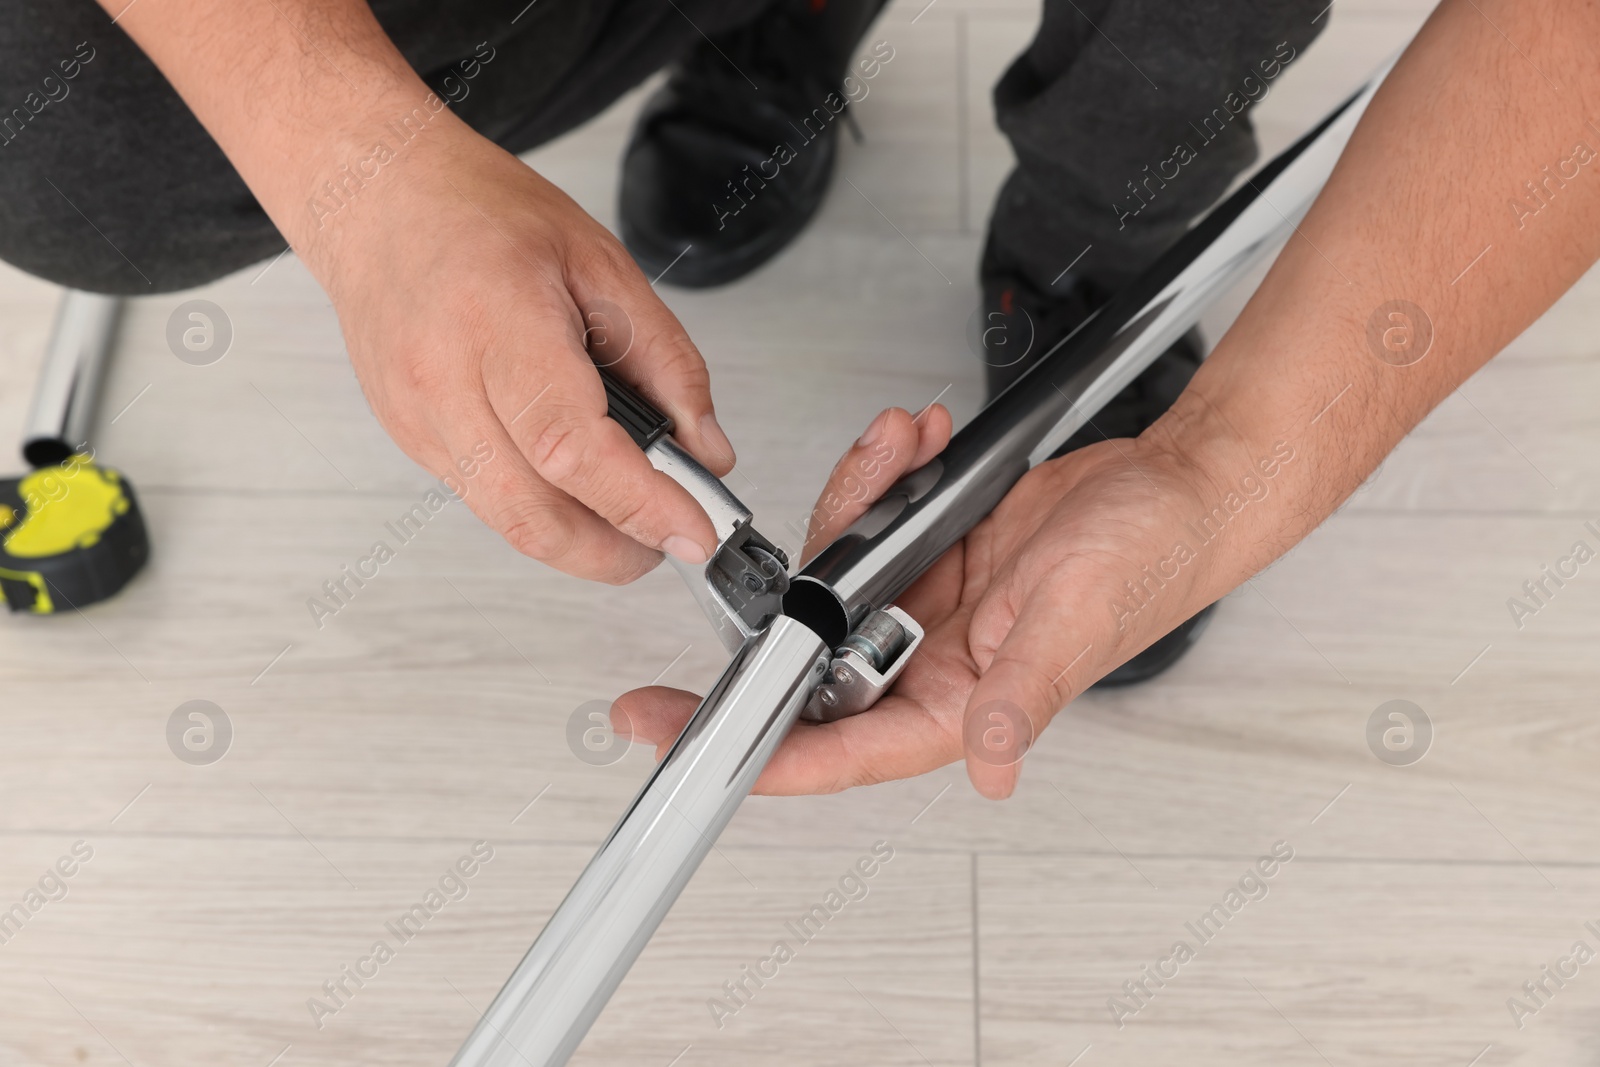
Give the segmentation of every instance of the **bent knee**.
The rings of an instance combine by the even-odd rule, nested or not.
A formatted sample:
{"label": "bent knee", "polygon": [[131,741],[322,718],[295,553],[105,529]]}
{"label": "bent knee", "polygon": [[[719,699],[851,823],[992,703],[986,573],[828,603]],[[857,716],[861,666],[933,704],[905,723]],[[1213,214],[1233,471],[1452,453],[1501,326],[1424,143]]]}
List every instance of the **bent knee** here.
{"label": "bent knee", "polygon": [[0,27],[0,257],[28,272],[67,286],[106,293],[143,294],[192,287],[276,253],[285,244],[223,153],[156,68],[120,29],[110,25],[97,5],[79,0],[24,5]]}
{"label": "bent knee", "polygon": [[22,174],[13,166],[0,181],[0,258],[29,273],[73,289],[125,295],[146,295],[195,287],[278,253],[286,244],[260,208],[224,217],[186,209],[180,201],[115,195],[121,190],[82,182],[69,189],[41,174]]}

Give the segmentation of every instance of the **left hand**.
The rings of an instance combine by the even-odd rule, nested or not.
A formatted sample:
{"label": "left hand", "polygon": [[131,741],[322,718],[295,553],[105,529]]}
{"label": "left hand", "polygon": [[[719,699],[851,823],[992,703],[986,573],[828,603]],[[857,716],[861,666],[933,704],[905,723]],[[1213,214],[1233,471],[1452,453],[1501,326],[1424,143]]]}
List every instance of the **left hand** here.
{"label": "left hand", "polygon": [[[1099,442],[1029,471],[992,513],[940,559],[897,602],[928,631],[922,646],[890,693],[865,713],[828,724],[797,723],[756,784],[756,792],[771,794],[825,793],[923,773],[965,757],[970,779],[981,794],[1000,800],[1013,792],[1026,750],[1064,704],[1216,597],[1213,560],[1203,549],[1182,565],[1171,562],[1176,541],[1194,541],[1185,524],[1208,507],[1207,479],[1180,457],[1156,444],[1149,435]],[[806,555],[827,544],[905,473],[922,465],[943,449],[952,429],[949,413],[936,405],[915,418],[899,408],[885,411],[835,467],[813,515]],[[612,719],[619,731],[656,744],[662,756],[698,705],[698,697],[679,690],[651,686],[619,697]],[[1123,584],[1147,579],[1159,566],[1164,574],[1157,592],[1140,606]]]}

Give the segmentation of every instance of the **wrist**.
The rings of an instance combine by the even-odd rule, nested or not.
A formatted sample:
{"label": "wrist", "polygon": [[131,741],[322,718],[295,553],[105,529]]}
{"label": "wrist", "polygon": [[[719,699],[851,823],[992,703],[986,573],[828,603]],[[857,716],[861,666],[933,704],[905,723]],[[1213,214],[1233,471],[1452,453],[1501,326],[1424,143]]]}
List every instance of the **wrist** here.
{"label": "wrist", "polygon": [[1317,474],[1303,435],[1243,413],[1232,412],[1210,400],[1202,388],[1189,387],[1172,409],[1140,437],[1140,443],[1190,488],[1180,499],[1176,538],[1199,562],[1189,614],[1235,589],[1299,541],[1329,514],[1343,494],[1325,501],[1327,485]]}
{"label": "wrist", "polygon": [[483,140],[452,112],[447,102],[413,77],[410,84],[397,85],[342,124],[338,132],[322,139],[298,160],[291,176],[266,208],[299,256],[326,287],[334,282],[349,246],[369,252],[377,243],[391,243],[406,226],[395,217],[405,215],[413,206],[450,189],[420,189],[417,177],[434,161],[470,150]]}

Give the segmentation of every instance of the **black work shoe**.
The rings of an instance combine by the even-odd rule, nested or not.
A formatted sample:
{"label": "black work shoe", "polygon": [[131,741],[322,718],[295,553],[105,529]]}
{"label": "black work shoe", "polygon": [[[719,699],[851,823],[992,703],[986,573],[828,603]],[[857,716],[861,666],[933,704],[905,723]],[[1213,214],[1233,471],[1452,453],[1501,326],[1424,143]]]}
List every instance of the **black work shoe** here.
{"label": "black work shoe", "polygon": [[852,52],[885,0],[779,0],[750,23],[700,43],[672,70],[668,82],[645,103],[624,156],[620,194],[621,238],[646,274],[679,286],[701,288],[733,282],[774,256],[798,235],[821,206],[834,169],[839,131],[851,98],[864,99],[871,79],[894,54],[870,54],[851,67]]}
{"label": "black work shoe", "polygon": [[[984,361],[988,399],[993,399],[1110,299],[1111,291],[1087,278],[1066,273],[1045,293],[1016,273],[1006,269],[991,243],[985,250],[980,268],[984,300],[973,340]],[[1168,410],[1186,387],[1202,360],[1203,341],[1193,329],[1177,341],[1054,454],[1052,458],[1102,440],[1138,436]],[[1206,607],[1098,682],[1096,688],[1128,685],[1154,678],[1177,662],[1197,641],[1215,610],[1215,604]]]}

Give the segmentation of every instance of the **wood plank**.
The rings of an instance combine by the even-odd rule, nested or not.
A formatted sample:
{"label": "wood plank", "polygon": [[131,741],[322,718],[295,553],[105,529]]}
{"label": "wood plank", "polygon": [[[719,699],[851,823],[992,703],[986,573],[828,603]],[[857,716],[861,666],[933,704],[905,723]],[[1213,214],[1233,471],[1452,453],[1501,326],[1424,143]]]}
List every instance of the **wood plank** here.
{"label": "wood plank", "polygon": [[[260,1067],[280,1053],[285,1066],[381,1061],[417,1065],[446,1063],[588,858],[585,849],[462,837],[426,842],[346,842],[242,836],[109,838],[91,833],[80,839],[91,858],[64,881],[66,896],[46,903],[8,936],[0,982],[10,1018],[29,1022],[0,1028],[8,1062],[89,1064],[191,1062]],[[865,840],[847,850],[808,852],[723,848],[693,880],[573,1063],[665,1064],[692,1043],[695,1063],[742,1064],[775,1047],[818,1062],[853,1048],[884,1064],[968,1063],[972,1046],[970,860],[905,851],[848,888],[830,913],[827,895],[874,844]],[[7,836],[0,862],[8,905],[73,847],[70,835]],[[706,1003],[787,938],[793,956],[730,1013],[714,1015]],[[796,936],[787,929],[817,903],[828,918]],[[369,979],[359,986],[347,978],[337,997],[323,987],[357,965]],[[399,923],[417,902],[435,909],[423,922]],[[360,964],[382,940],[393,959]],[[463,857],[472,875],[441,881]]]}
{"label": "wood plank", "polygon": [[[1574,963],[1577,973],[1532,1015],[1512,1016],[1507,999],[1529,1000],[1521,988],[1583,940],[1593,952],[1600,940],[1589,928],[1597,871],[1592,865],[1553,872],[1555,890],[1522,865],[1323,863],[1307,857],[1319,829],[1284,821],[1245,855],[1227,860],[1140,860],[1138,873],[1117,856],[1095,860],[983,856],[980,865],[982,1062],[989,1065],[1062,1064],[1081,1054],[1082,1065],[1166,1062],[1269,1064],[1376,1062],[1396,1064],[1535,1062],[1556,1065],[1587,1063],[1600,984]],[[1224,898],[1275,840],[1287,841],[1297,854],[1271,878],[1249,883],[1250,898],[1228,916]],[[1172,975],[1174,945],[1182,940],[1194,952],[1169,981],[1137,1000],[1122,989],[1155,966]],[[1198,935],[1188,928],[1218,903],[1226,909]],[[1130,1010],[1112,1012],[1112,997]]]}

